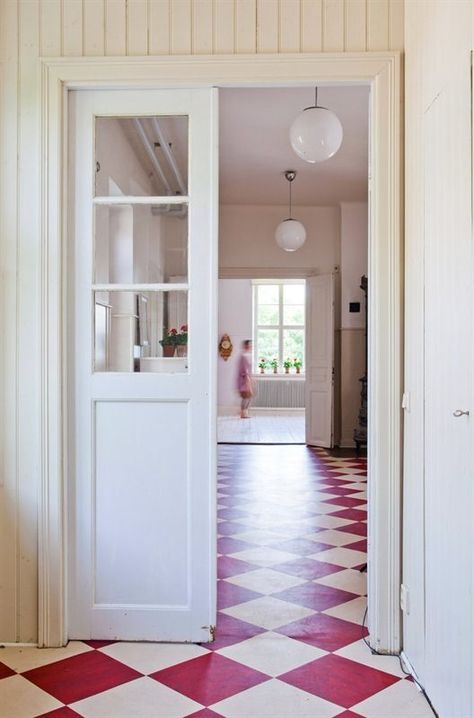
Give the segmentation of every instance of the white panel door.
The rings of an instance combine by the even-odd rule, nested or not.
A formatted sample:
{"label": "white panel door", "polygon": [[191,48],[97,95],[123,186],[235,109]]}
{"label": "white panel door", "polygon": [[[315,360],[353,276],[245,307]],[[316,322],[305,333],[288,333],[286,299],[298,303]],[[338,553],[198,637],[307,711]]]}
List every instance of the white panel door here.
{"label": "white panel door", "polygon": [[215,480],[216,331],[217,99],[214,89],[171,90],[75,91],[69,97],[70,234],[68,257],[69,491],[68,614],[69,638],[197,642],[211,640],[216,613]]}
{"label": "white panel door", "polygon": [[330,274],[307,278],[306,283],[306,376],[305,388],[306,444],[328,448],[333,447],[334,407],[334,337],[335,327],[334,320],[335,284],[334,275]]}

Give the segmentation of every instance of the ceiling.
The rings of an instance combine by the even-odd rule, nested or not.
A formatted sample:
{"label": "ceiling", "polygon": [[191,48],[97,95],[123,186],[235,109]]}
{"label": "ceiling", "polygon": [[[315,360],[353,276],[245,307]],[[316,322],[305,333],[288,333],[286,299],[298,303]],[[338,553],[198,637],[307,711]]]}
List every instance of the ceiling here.
{"label": "ceiling", "polygon": [[282,88],[220,89],[220,203],[225,204],[285,204],[288,200],[288,184],[283,175],[284,170],[293,169],[298,173],[293,185],[293,204],[298,205],[333,205],[342,201],[362,201],[367,199],[368,185],[368,112],[369,88],[361,86],[340,86],[319,88],[318,103],[336,112],[343,125],[344,135],[342,146],[335,156],[323,163],[311,164],[300,159],[291,148],[288,137],[289,126],[300,111],[314,103],[314,90],[310,88]]}

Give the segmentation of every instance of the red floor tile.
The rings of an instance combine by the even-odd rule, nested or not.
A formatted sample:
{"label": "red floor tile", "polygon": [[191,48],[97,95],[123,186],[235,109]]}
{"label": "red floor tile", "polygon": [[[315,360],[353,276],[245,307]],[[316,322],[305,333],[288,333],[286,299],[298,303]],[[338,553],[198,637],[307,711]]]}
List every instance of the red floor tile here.
{"label": "red floor tile", "polygon": [[0,662],[0,679],[2,679],[10,676],[15,675],[15,671],[14,671],[4,664]]}
{"label": "red floor tile", "polygon": [[41,715],[39,718],[82,718],[80,715],[68,707],[65,706],[52,711]]}
{"label": "red floor tile", "polygon": [[111,645],[117,641],[103,640],[83,640],[82,642],[88,645],[93,648],[98,649],[106,646]]}
{"label": "red floor tile", "polygon": [[[359,521],[355,522],[338,528],[338,530],[345,533],[349,533],[361,536],[367,536],[367,524]],[[331,515],[336,515],[335,513]],[[345,517],[339,516],[343,518]]]}
{"label": "red floor tile", "polygon": [[[365,509],[349,508],[345,508],[331,513],[331,515],[341,518],[354,521],[354,522],[365,521],[367,518],[367,512]],[[341,527],[337,530],[341,530],[345,527]]]}
{"label": "red floor tile", "polygon": [[215,712],[208,708],[204,708],[204,709],[198,711],[186,717],[189,718],[222,718],[222,715]]}
{"label": "red floor tile", "polygon": [[224,536],[219,538],[217,542],[217,552],[223,555],[235,553],[253,548],[255,548],[255,544],[248,543],[228,536]]}
{"label": "red floor tile", "polygon": [[302,557],[294,560],[272,566],[273,569],[291,575],[309,580],[319,578],[344,570],[344,567],[312,559],[306,557]]}
{"label": "red floor tile", "polygon": [[30,670],[22,674],[27,679],[63,703],[71,703],[141,677],[140,673],[98,651],[85,653]]}
{"label": "red floor tile", "polygon": [[260,597],[262,594],[233,584],[223,580],[219,580],[217,588],[217,605],[219,610],[255,599]]}
{"label": "red floor tile", "polygon": [[222,556],[218,558],[217,565],[218,577],[223,579],[242,574],[259,568],[259,566],[228,556]]}
{"label": "red floor tile", "polygon": [[[303,556],[320,552],[332,548],[334,546],[320,542],[315,542],[311,540],[302,538],[296,538],[276,543],[272,543],[271,548]],[[308,528],[308,534],[312,528]]]}
{"label": "red floor tile", "polygon": [[206,648],[213,651],[229,646],[248,639],[265,632],[265,629],[259,627],[224,614],[220,613],[217,620],[216,639],[214,642],[205,644]]}
{"label": "red floor tile", "polygon": [[327,651],[335,651],[356,641],[368,633],[366,628],[362,629],[360,625],[346,621],[324,614],[316,614],[299,620],[277,629],[276,632],[317,647]]}
{"label": "red floor tile", "polygon": [[342,706],[348,708],[366,699],[400,680],[394,676],[335,655],[330,654],[278,677],[279,679],[324,699]]}
{"label": "red floor tile", "polygon": [[308,583],[293,587],[272,595],[273,597],[315,610],[322,611],[335,606],[357,598],[355,594],[331,587],[320,584],[309,582]]}
{"label": "red floor tile", "polygon": [[366,503],[366,499],[357,499],[349,497],[344,496],[331,499],[327,499],[323,500],[323,503],[330,504],[336,504],[334,505],[350,508],[362,505]]}
{"label": "red floor tile", "polygon": [[154,679],[180,693],[206,706],[210,705],[269,680],[269,676],[215,653],[211,653],[179,664],[149,675]]}
{"label": "red floor tile", "polygon": [[367,539],[363,539],[361,540],[344,546],[344,548],[360,551],[366,553],[367,551]]}

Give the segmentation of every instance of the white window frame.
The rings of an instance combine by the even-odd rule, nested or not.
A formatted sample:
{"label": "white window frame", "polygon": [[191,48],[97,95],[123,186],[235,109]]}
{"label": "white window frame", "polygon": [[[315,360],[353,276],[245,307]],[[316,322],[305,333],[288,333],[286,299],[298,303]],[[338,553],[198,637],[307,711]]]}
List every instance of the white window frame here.
{"label": "white window frame", "polygon": [[[253,327],[254,363],[253,369],[254,373],[258,373],[258,363],[260,359],[260,354],[258,350],[258,329],[270,329],[277,330],[279,334],[278,341],[278,350],[279,368],[283,367],[284,355],[284,330],[291,329],[302,330],[304,335],[303,354],[303,358],[305,355],[306,333],[306,312],[303,325],[292,325],[284,323],[284,316],[283,289],[285,285],[293,284],[306,286],[305,279],[267,279],[263,280],[253,280]],[[279,289],[279,323],[276,325],[264,325],[258,324],[258,288],[262,285],[278,285]],[[285,379],[292,378],[301,378],[304,374],[305,367],[303,362],[302,370],[300,375],[285,374]],[[305,311],[305,303],[303,303],[303,308]]]}

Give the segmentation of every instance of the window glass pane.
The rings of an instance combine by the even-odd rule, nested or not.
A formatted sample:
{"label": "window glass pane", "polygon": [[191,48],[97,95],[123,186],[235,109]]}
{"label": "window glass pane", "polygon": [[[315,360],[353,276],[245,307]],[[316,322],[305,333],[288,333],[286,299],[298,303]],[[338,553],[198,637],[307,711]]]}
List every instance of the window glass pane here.
{"label": "window glass pane", "polygon": [[283,302],[285,305],[290,304],[305,304],[305,284],[289,284],[283,286]]}
{"label": "window glass pane", "polygon": [[102,291],[94,293],[94,371],[121,372],[187,372],[188,331],[187,327],[188,303],[187,291],[162,292]]}
{"label": "window glass pane", "polygon": [[273,304],[278,305],[279,301],[279,285],[258,285],[258,304]]}
{"label": "window glass pane", "polygon": [[285,305],[283,311],[284,317],[284,321],[283,319],[285,325],[304,325],[304,305],[298,305]]}
{"label": "window glass pane", "polygon": [[186,282],[188,269],[188,214],[186,205],[173,205],[163,206],[122,204],[105,206],[101,205],[95,207],[95,283],[145,283]]}
{"label": "window glass pane", "polygon": [[283,333],[283,345],[284,359],[288,358],[292,360],[297,359],[304,363],[304,329],[286,329]]}
{"label": "window glass pane", "polygon": [[279,305],[264,305],[258,304],[258,310],[257,323],[260,325],[279,325]]}
{"label": "window glass pane", "polygon": [[96,119],[96,139],[95,190],[96,196],[150,196],[187,195],[188,145],[188,118],[184,116],[156,116],[154,117],[129,117],[125,118],[101,117]]}
{"label": "window glass pane", "polygon": [[262,357],[268,361],[271,361],[274,357],[278,357],[278,337],[279,333],[278,330],[272,329],[258,329],[257,334],[257,350],[254,357],[256,365]]}

